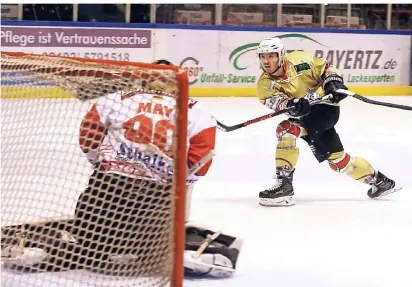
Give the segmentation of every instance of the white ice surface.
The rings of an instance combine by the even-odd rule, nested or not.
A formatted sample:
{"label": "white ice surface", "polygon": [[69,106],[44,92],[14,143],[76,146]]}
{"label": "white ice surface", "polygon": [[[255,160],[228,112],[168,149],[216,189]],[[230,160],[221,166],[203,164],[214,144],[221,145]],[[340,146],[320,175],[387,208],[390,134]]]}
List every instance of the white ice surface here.
{"label": "white ice surface", "polygon": [[[266,208],[258,205],[258,192],[273,184],[274,158],[276,143],[275,130],[277,125],[284,117],[271,119],[230,133],[218,133],[217,154],[209,176],[196,186],[192,207],[192,219],[206,222],[211,226],[219,228],[244,238],[244,247],[239,258],[237,274],[232,278],[225,280],[185,281],[185,287],[217,286],[337,287],[369,287],[412,286],[412,118],[412,112],[374,106],[350,98],[342,102],[341,116],[337,129],[346,151],[353,156],[361,156],[405,188],[401,191],[378,200],[370,200],[366,194],[368,186],[354,181],[346,176],[333,172],[326,163],[318,164],[304,141],[299,143],[300,156],[294,178],[296,205],[288,208]],[[252,98],[234,99],[201,99],[217,119],[227,125],[232,125],[269,112]],[[412,98],[402,97],[372,97],[376,100],[412,105]]]}
{"label": "white ice surface", "polygon": [[[378,200],[370,200],[366,194],[368,187],[332,171],[326,163],[318,164],[305,142],[299,142],[300,155],[294,180],[296,206],[286,208],[271,208],[258,206],[258,192],[273,184],[274,158],[276,143],[275,131],[277,124],[286,117],[273,118],[230,133],[218,132],[215,160],[208,176],[197,184],[193,196],[191,216],[192,220],[243,238],[244,246],[239,258],[237,273],[231,279],[219,280],[205,279],[185,280],[184,287],[224,286],[245,287],[277,286],[281,287],[412,287],[412,112],[374,106],[349,98],[342,103],[341,116],[337,129],[347,152],[354,156],[364,157],[375,167],[404,187],[402,191]],[[228,126],[271,112],[253,98],[199,98],[199,102],[219,120]],[[35,274],[13,275],[3,269],[2,286],[56,286],[62,279],[56,274]],[[46,216],[68,216],[74,207],[63,203],[58,194],[44,198],[39,187],[27,179],[27,185],[36,190],[30,200],[53,201],[53,211]],[[132,286],[126,282],[115,284],[109,279],[91,279],[88,283],[81,279],[81,273],[69,272],[73,280],[71,286]],[[376,100],[412,105],[412,97],[372,97]],[[29,201],[7,211],[11,214],[29,210],[31,216],[39,216],[43,212],[29,208]],[[87,181],[87,171],[80,171],[73,183],[80,192]],[[75,155],[68,160],[73,163],[84,160]],[[61,174],[73,172],[72,167],[66,167]],[[50,187],[59,183],[49,182]]]}

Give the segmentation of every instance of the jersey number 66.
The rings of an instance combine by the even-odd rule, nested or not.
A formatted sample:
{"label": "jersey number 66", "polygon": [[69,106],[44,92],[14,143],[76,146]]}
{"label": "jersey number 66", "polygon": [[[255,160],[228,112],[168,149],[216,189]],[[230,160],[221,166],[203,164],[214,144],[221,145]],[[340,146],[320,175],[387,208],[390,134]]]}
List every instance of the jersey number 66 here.
{"label": "jersey number 66", "polygon": [[176,127],[170,121],[166,120],[159,120],[154,124],[153,120],[147,116],[143,114],[134,117],[124,123],[123,127],[125,131],[124,135],[126,139],[132,142],[143,144],[147,144],[151,143],[159,148],[163,152],[170,157],[172,156],[172,147],[173,133]]}

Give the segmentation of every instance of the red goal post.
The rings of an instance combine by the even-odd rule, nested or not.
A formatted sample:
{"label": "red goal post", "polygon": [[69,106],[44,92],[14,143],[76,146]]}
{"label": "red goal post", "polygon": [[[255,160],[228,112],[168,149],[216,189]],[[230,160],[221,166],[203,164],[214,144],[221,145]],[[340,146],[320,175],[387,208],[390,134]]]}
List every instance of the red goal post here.
{"label": "red goal post", "polygon": [[[14,174],[9,174],[16,170],[8,170],[12,158],[7,157],[8,149],[13,143],[6,138],[13,132],[11,123],[17,120],[21,121],[17,114],[8,113],[10,106],[14,105],[11,110],[21,105],[21,100],[44,99],[56,98],[65,99],[72,97],[84,102],[92,101],[112,92],[148,87],[153,91],[163,92],[174,93],[176,100],[176,128],[173,134],[173,155],[174,169],[173,190],[171,197],[173,209],[170,213],[173,232],[169,238],[171,242],[164,243],[172,246],[169,260],[164,264],[172,264],[165,269],[170,269],[170,286],[181,287],[183,283],[183,258],[185,239],[185,197],[186,193],[187,159],[186,149],[187,131],[188,93],[189,84],[186,72],[178,67],[143,63],[126,62],[40,55],[17,52],[1,52],[1,62],[2,84],[1,90],[2,114],[2,144],[1,148],[2,158],[2,176],[13,178]],[[2,183],[2,225],[18,222],[21,218],[13,203],[18,207],[20,201],[25,194],[8,193],[8,188],[12,189],[20,183],[7,180]],[[78,129],[78,126],[62,126],[61,129]],[[45,206],[31,206],[32,209],[41,209]],[[4,201],[3,194],[9,198]],[[44,115],[46,120],[53,121]]]}

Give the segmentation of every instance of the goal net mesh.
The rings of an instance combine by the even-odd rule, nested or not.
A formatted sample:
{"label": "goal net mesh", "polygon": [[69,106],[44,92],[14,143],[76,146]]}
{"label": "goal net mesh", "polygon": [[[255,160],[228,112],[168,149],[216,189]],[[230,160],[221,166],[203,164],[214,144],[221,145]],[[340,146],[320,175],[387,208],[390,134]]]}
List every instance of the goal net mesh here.
{"label": "goal net mesh", "polygon": [[[90,160],[90,153],[99,154],[102,144],[95,146],[95,142],[104,143],[106,134],[88,134],[85,128],[96,129],[85,117],[97,101],[108,94],[117,93],[123,95],[137,91],[150,94],[154,98],[164,95],[187,102],[187,77],[181,70],[170,66],[33,55],[19,53],[1,52],[1,218],[2,286],[169,286],[175,275],[175,252],[178,225],[182,226],[185,222],[176,222],[176,199],[183,196],[181,185],[176,185],[180,170],[175,165],[177,157],[185,161],[185,152],[179,153],[179,132],[187,126],[178,117],[187,113],[184,107],[179,107],[179,100],[172,108],[177,112],[173,123],[166,125],[156,125],[157,142],[153,143],[152,129],[140,126],[135,122],[121,126],[124,135],[104,144],[115,146],[126,144],[118,158],[121,165],[128,165],[121,175],[104,176],[101,166]],[[172,161],[174,172],[168,182],[150,181],[135,176],[134,171],[165,165],[155,154],[160,154]],[[139,103],[126,104],[122,101],[113,104],[127,116]],[[145,117],[149,122],[168,119],[167,112],[153,111],[157,117]],[[172,145],[167,151],[164,142],[172,137]],[[143,139],[147,150],[139,150],[139,141]],[[123,176],[131,169],[132,176]],[[181,121],[185,126],[178,126]]]}

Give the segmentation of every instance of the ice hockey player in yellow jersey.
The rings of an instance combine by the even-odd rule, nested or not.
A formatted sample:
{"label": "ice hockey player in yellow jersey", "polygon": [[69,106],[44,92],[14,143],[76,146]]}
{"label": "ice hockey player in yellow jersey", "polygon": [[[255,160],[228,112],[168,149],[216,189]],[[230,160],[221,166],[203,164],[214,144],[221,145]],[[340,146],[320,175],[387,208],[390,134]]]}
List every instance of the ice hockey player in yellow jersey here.
{"label": "ice hockey player in yellow jersey", "polygon": [[[376,170],[364,159],[360,157],[355,157],[345,152],[335,127],[339,119],[340,110],[339,103],[347,95],[337,92],[338,88],[347,90],[342,78],[334,67],[324,59],[315,57],[305,51],[295,51],[286,55],[284,45],[278,37],[262,39],[257,52],[263,72],[257,84],[257,97],[262,104],[276,111],[288,108],[295,107],[288,113],[290,118],[281,122],[277,127],[276,132],[278,142],[276,152],[276,177],[277,181],[275,185],[259,193],[260,204],[267,206],[294,206],[293,176],[299,155],[299,149],[296,145],[297,139],[301,138],[308,143],[314,155],[319,162],[327,161],[332,170],[346,174],[356,180],[371,185],[367,195],[372,198],[383,196],[398,190],[395,186],[395,182]],[[311,106],[310,102],[326,95],[331,95],[331,97]]]}

